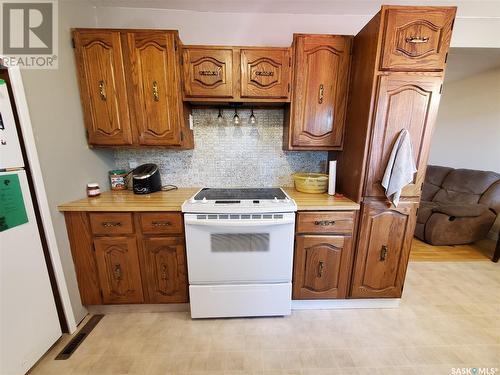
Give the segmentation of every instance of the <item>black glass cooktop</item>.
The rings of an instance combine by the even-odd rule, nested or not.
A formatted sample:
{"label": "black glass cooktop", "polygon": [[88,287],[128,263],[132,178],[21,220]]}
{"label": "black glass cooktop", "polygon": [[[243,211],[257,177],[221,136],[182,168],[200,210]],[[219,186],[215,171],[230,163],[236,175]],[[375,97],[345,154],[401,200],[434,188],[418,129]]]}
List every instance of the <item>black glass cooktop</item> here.
{"label": "black glass cooktop", "polygon": [[228,189],[212,188],[204,188],[194,196],[194,200],[202,200],[204,197],[208,200],[262,200],[278,198],[279,199],[285,199],[286,197],[285,193],[279,188],[232,188]]}

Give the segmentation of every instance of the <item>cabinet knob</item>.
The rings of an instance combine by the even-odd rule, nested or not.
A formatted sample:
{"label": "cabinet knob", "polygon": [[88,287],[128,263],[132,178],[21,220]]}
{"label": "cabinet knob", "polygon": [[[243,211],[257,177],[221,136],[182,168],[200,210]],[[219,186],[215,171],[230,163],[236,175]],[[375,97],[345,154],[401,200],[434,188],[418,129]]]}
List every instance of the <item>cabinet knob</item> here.
{"label": "cabinet knob", "polygon": [[116,264],[114,267],[113,274],[114,274],[114,278],[119,281],[122,279],[122,271],[121,266],[120,264]]}
{"label": "cabinet knob", "polygon": [[387,256],[388,250],[388,249],[387,245],[382,245],[380,253],[380,261],[385,261]]}
{"label": "cabinet knob", "polygon": [[152,92],[154,101],[158,102],[159,100],[159,96],[158,85],[157,81],[153,81],[152,88]]}
{"label": "cabinet knob", "polygon": [[99,93],[101,100],[106,101],[107,99],[105,83],[102,79],[99,83],[98,87],[99,89]]}
{"label": "cabinet knob", "polygon": [[324,263],[323,261],[319,261],[318,266],[318,274],[317,272],[318,278],[321,278],[323,274],[324,267]]}
{"label": "cabinet knob", "polygon": [[164,264],[162,264],[162,271],[161,276],[162,280],[167,280],[167,266]]}
{"label": "cabinet knob", "polygon": [[102,222],[102,226],[107,228],[112,227],[118,227],[122,226],[122,223],[120,222]]}
{"label": "cabinet knob", "polygon": [[324,85],[322,84],[319,85],[318,98],[318,103],[321,104],[323,103],[324,95]]}
{"label": "cabinet knob", "polygon": [[152,226],[157,227],[163,227],[170,226],[171,224],[171,222],[167,221],[153,221],[152,224]]}
{"label": "cabinet knob", "polygon": [[314,222],[315,225],[320,226],[328,226],[335,225],[336,222],[332,220],[318,220]]}
{"label": "cabinet knob", "polygon": [[416,44],[426,43],[429,41],[429,37],[421,37],[413,36],[405,39],[407,43],[411,43]]}

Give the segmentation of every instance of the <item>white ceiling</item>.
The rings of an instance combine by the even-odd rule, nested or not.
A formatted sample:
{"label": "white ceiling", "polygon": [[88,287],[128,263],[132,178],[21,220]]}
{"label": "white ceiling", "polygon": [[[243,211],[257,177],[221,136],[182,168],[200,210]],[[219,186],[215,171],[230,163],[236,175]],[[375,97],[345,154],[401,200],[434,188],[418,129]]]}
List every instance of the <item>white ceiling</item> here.
{"label": "white ceiling", "polygon": [[458,17],[473,17],[500,18],[500,1],[496,0],[483,1],[477,0],[389,0],[380,1],[376,0],[89,0],[97,6],[148,8],[182,10],[205,12],[248,13],[270,13],[305,14],[373,15],[380,9],[381,4],[416,5],[439,5],[458,6]]}
{"label": "white ceiling", "polygon": [[451,82],[461,80],[496,68],[500,68],[500,49],[492,48],[451,48],[449,54],[448,58],[445,78],[445,82]]}

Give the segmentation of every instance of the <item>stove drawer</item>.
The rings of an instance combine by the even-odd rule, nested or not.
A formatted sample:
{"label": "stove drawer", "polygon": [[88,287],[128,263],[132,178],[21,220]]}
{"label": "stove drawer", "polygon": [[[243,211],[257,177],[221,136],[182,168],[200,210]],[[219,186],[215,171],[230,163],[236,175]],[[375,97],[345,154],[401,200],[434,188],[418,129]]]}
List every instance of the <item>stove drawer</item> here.
{"label": "stove drawer", "polygon": [[355,214],[354,211],[336,211],[326,212],[299,212],[297,216],[297,233],[328,233],[351,234],[353,230]]}
{"label": "stove drawer", "polygon": [[261,316],[285,316],[291,314],[291,283],[279,283],[275,284],[245,284],[223,285],[193,285],[189,286],[191,317],[195,318],[238,317]]}
{"label": "stove drawer", "polygon": [[183,232],[182,215],[177,213],[153,212],[151,213],[141,213],[139,218],[141,229],[144,234],[182,234]]}

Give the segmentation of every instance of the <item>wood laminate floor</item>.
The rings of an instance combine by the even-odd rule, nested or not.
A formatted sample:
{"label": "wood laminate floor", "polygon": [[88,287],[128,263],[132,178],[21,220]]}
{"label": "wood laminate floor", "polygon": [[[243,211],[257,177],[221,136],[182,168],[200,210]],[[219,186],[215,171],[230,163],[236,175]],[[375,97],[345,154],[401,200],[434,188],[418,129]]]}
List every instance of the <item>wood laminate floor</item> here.
{"label": "wood laminate floor", "polygon": [[32,371],[31,375],[88,374],[118,374],[165,375],[170,374],[227,375],[272,374],[319,375],[443,375],[468,373],[456,369],[485,368],[500,369],[500,264],[489,262],[410,262],[401,307],[393,309],[365,309],[294,311],[290,317],[267,318],[191,320],[187,312],[156,313],[116,313],[106,315],[69,360],[55,361],[55,357],[69,339],[65,337],[50,351]]}
{"label": "wood laminate floor", "polygon": [[430,245],[414,237],[412,244],[412,247],[410,255],[410,261],[434,261],[438,262],[447,261],[490,261],[496,245],[495,241],[488,239],[481,240],[473,244],[449,246],[436,246]]}

